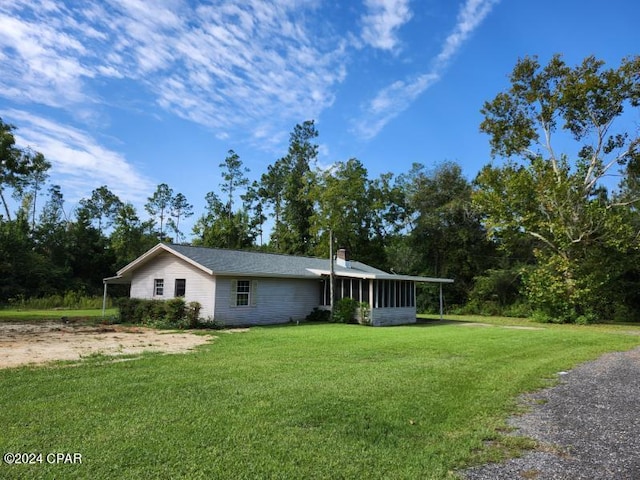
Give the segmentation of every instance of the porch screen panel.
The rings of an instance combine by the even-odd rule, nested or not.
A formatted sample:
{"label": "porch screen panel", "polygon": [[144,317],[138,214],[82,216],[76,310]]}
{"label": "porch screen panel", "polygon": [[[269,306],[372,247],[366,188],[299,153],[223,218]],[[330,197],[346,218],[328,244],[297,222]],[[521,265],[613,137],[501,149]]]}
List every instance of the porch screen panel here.
{"label": "porch screen panel", "polygon": [[410,282],[406,281],[403,281],[401,290],[402,290],[401,294],[402,298],[402,306],[405,307],[409,307],[410,305],[409,288],[410,290]]}
{"label": "porch screen panel", "polygon": [[374,308],[378,308],[379,306],[378,301],[379,297],[378,292],[378,283],[380,283],[376,280],[372,280],[372,293],[373,297],[371,303]]}
{"label": "porch screen panel", "polygon": [[369,284],[370,280],[366,279],[362,279],[364,280],[361,280],[361,301],[366,303],[370,303],[369,294]]}
{"label": "porch screen panel", "polygon": [[[365,280],[362,280],[362,287],[356,290],[354,285],[354,299],[358,291],[361,293],[360,301],[369,303],[374,308],[400,308],[415,307],[415,284],[413,281],[401,280]],[[372,295],[372,298],[368,298]]]}
{"label": "porch screen panel", "polygon": [[323,279],[320,281],[319,296],[319,305],[324,306],[330,305],[330,279]]}
{"label": "porch screen panel", "polygon": [[385,296],[386,301],[385,303],[385,307],[391,307],[391,281],[387,280],[385,280],[385,291],[386,289]]}
{"label": "porch screen panel", "polygon": [[407,307],[413,307],[411,299],[412,286],[413,286],[412,282],[408,281],[406,285]]}
{"label": "porch screen panel", "polygon": [[416,289],[416,285],[414,282],[411,287],[410,296],[411,294],[411,306],[414,307],[415,307],[415,299]]}
{"label": "porch screen panel", "polygon": [[396,307],[400,307],[400,290],[399,292],[400,282],[398,281],[393,281],[393,306]]}

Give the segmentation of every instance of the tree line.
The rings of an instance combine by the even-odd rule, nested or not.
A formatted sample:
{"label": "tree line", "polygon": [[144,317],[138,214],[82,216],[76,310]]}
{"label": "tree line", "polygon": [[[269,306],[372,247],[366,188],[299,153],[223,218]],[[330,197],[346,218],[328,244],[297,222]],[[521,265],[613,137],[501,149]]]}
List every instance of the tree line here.
{"label": "tree line", "polygon": [[[293,127],[286,154],[269,165],[258,180],[251,182],[241,158],[232,149],[221,163],[218,189],[205,194],[206,208],[194,220],[190,241],[193,245],[237,249],[247,249],[325,257],[329,255],[329,231],[358,260],[395,273],[454,278],[456,282],[446,291],[449,310],[534,316],[544,321],[585,322],[606,319],[637,320],[640,304],[640,220],[637,205],[640,195],[639,132],[619,130],[617,123],[640,105],[640,58],[625,58],[617,68],[608,68],[592,56],[572,68],[558,55],[542,66],[536,57],[520,58],[510,76],[511,87],[483,105],[480,130],[488,134],[493,155],[501,161],[489,163],[469,182],[456,162],[444,162],[430,168],[416,162],[408,172],[371,177],[362,161],[353,157],[322,170],[317,164],[319,132],[311,119]],[[143,220],[133,205],[122,201],[104,185],[96,189],[68,216],[60,186],[49,184],[45,204],[36,205],[45,187],[50,165],[42,154],[15,146],[14,126],[0,122],[0,196],[4,212],[0,217],[0,303],[19,297],[40,296],[72,290],[100,292],[102,280],[160,241],[185,242],[184,224],[195,212],[185,196],[163,183],[148,197]],[[436,292],[425,286],[419,292],[418,309],[436,308]],[[13,195],[18,209],[12,213],[6,196]]]}

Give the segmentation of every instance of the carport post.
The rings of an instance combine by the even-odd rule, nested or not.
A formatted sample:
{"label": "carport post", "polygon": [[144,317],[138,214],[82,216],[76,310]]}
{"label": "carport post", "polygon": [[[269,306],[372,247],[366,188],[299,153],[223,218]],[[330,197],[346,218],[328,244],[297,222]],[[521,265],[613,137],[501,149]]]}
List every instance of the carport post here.
{"label": "carport post", "polygon": [[108,285],[106,281],[103,281],[104,288],[103,297],[102,314],[102,318],[106,317],[105,316],[106,307],[107,291],[107,285]]}

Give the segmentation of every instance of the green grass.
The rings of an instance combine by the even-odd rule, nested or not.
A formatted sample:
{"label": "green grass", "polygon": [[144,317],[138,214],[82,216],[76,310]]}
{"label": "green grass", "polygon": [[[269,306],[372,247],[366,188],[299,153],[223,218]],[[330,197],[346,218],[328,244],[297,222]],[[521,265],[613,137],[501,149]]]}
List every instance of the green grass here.
{"label": "green grass", "polygon": [[[591,331],[611,332],[622,331],[626,332],[633,331],[640,334],[640,323],[636,322],[615,322],[609,321],[587,325],[571,324],[562,324],[535,322],[530,319],[523,318],[496,316],[470,315],[452,315],[448,314],[443,317],[445,321],[488,324],[499,326],[525,326],[531,328],[559,328],[566,331],[569,330],[584,331],[585,329]],[[418,314],[419,321],[439,320],[440,316],[436,314]]]}
{"label": "green grass", "polygon": [[[256,478],[379,479],[451,478],[460,467],[500,457],[508,447],[519,448],[528,442],[502,438],[506,417],[516,409],[516,395],[550,384],[556,373],[608,351],[628,349],[640,344],[640,336],[604,328],[554,326],[534,331],[433,322],[415,326],[378,328],[333,324],[254,328],[249,333],[219,334],[217,340],[187,355],[146,355],[140,360],[107,363],[90,359],[77,365],[0,370],[0,452],[80,452],[82,465],[0,465],[1,478],[193,478],[252,479]],[[486,440],[497,440],[492,448],[485,447]]]}
{"label": "green grass", "polygon": [[[65,317],[70,318],[82,318],[91,319],[102,318],[102,309],[27,309],[23,310],[15,309],[0,309],[0,322],[5,321],[19,321],[42,320]],[[117,314],[117,308],[110,308],[105,310],[105,317],[108,318]]]}

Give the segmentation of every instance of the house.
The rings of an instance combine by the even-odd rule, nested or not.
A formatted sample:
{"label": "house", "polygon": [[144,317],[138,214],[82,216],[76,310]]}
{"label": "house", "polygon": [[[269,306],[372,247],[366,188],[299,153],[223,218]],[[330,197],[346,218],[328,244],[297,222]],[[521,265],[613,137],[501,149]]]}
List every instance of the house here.
{"label": "house", "polygon": [[[183,296],[186,302],[196,301],[202,305],[201,317],[214,319],[226,325],[260,325],[281,323],[303,319],[315,308],[329,308],[331,265],[327,259],[257,252],[219,249],[160,243],[118,271],[116,276],[104,279],[106,296],[108,284],[121,283],[130,284],[130,297],[144,299],[168,299]],[[391,274],[351,259],[345,249],[339,249],[334,264],[334,291],[336,300],[349,297],[369,305],[369,321],[374,326],[416,323],[416,282],[429,282],[441,284],[450,283],[454,280]]]}

